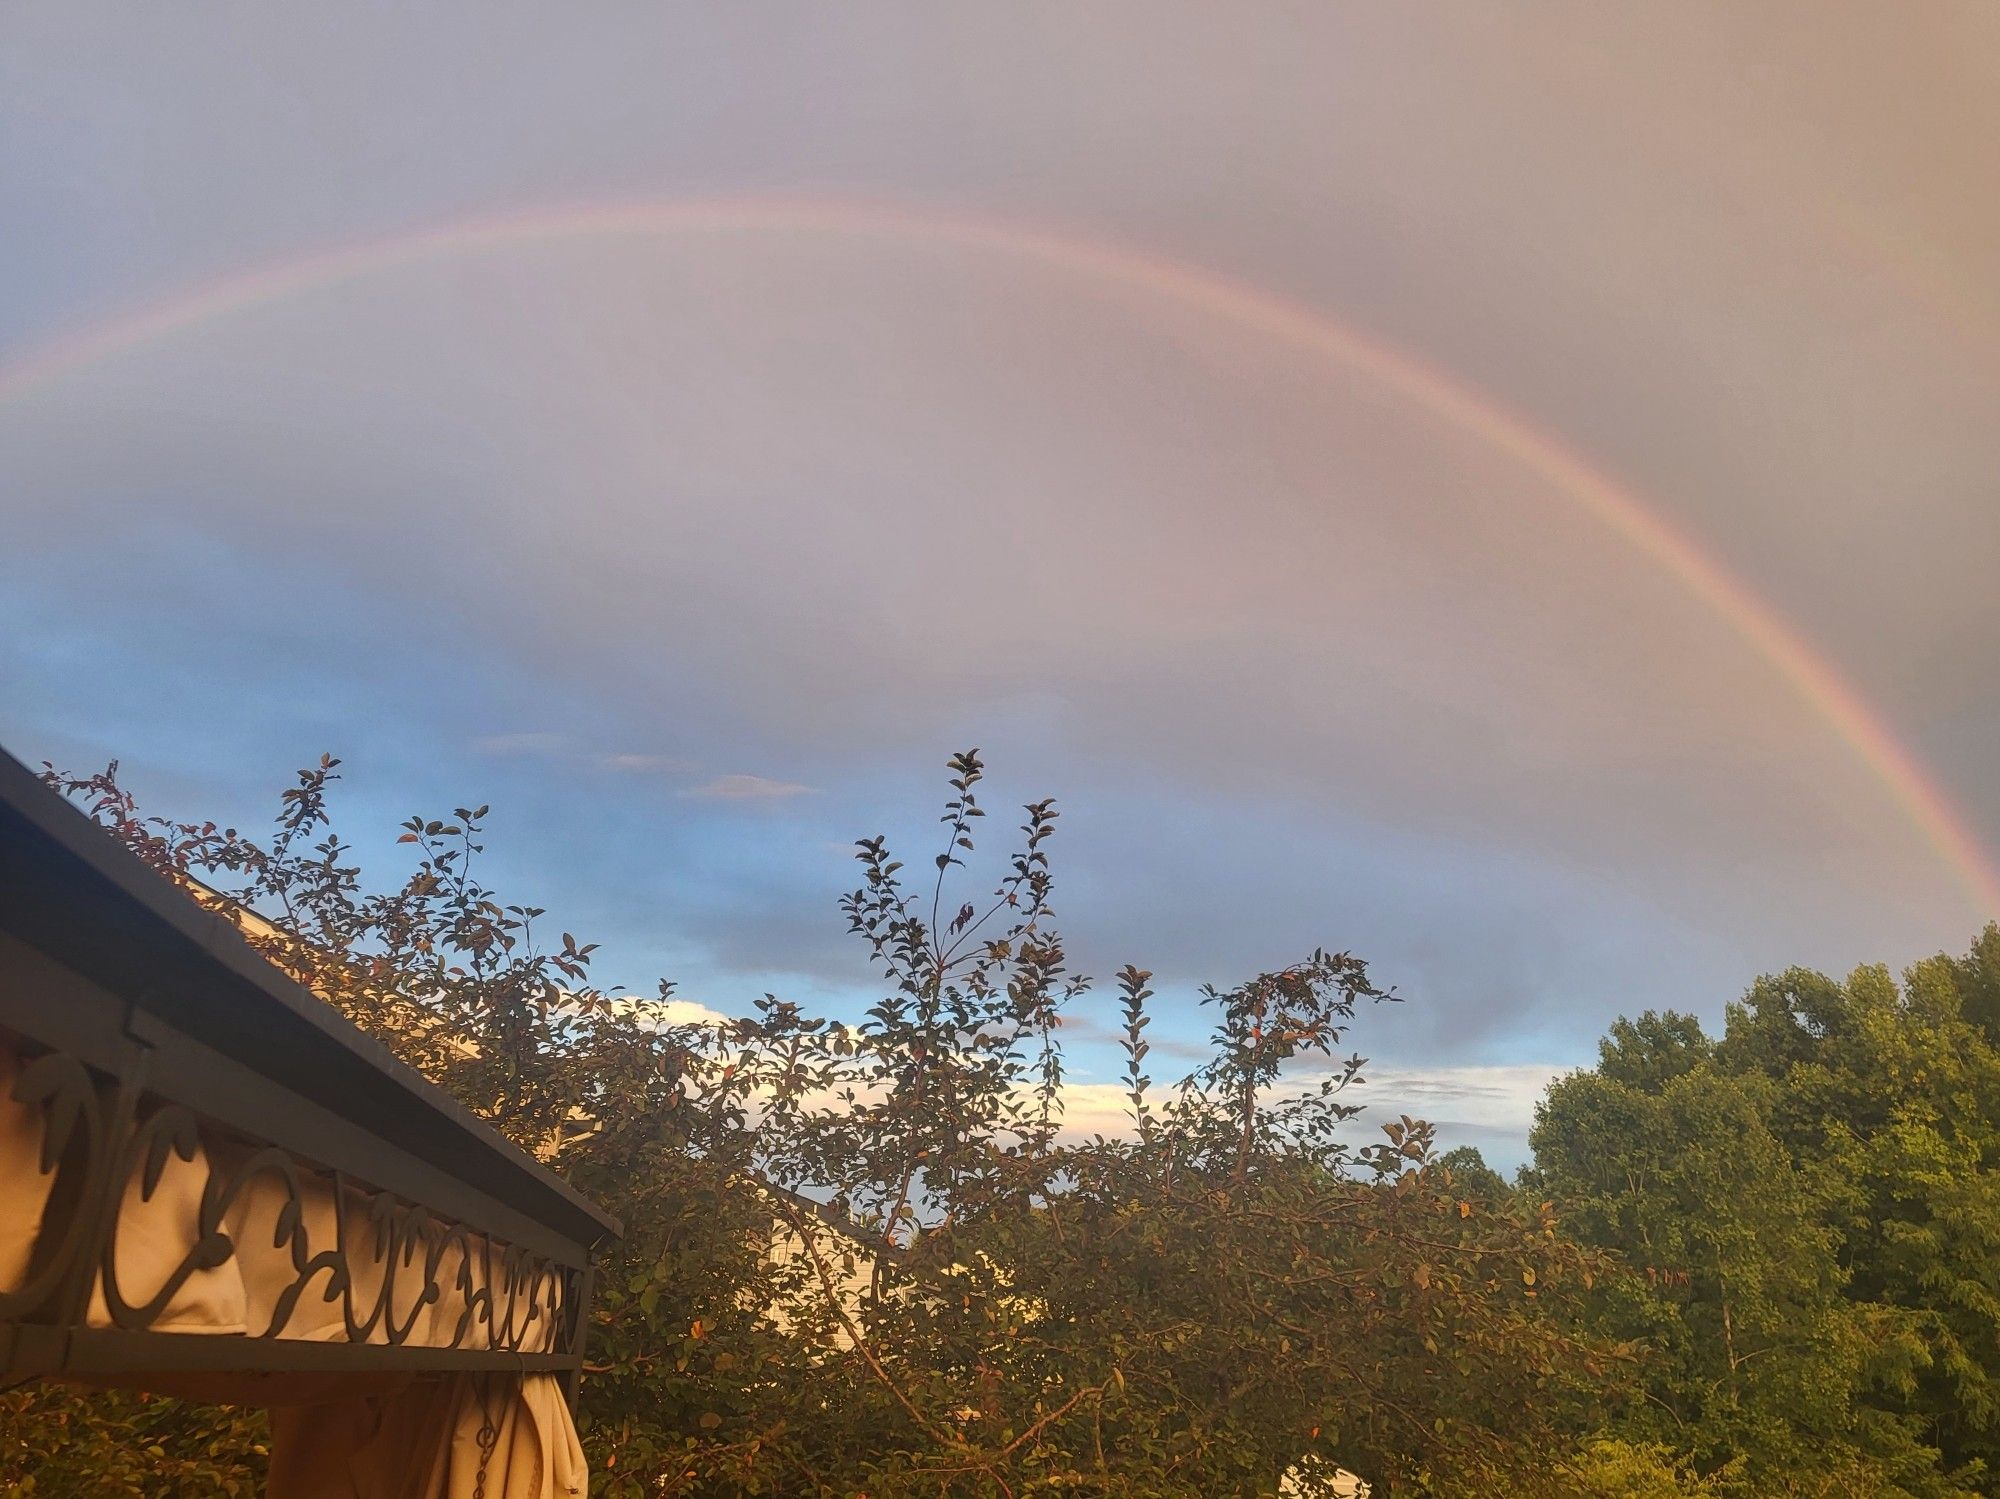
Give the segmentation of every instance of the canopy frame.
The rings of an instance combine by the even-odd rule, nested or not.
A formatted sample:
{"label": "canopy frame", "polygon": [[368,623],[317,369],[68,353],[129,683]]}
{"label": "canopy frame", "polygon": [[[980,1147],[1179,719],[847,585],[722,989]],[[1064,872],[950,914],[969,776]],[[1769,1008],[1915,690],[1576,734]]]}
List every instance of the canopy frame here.
{"label": "canopy frame", "polygon": [[[573,1393],[583,1363],[595,1251],[620,1231],[613,1220],[253,950],[226,916],[207,910],[158,875],[20,763],[0,752],[0,1042],[14,1058],[13,1104],[41,1112],[41,1181],[28,1183],[45,1202],[26,1273],[0,1292],[0,1378],[59,1376],[144,1384],[145,1375],[181,1373],[552,1373]],[[278,1297],[266,1325],[228,1334],[163,1329],[157,1324],[177,1287],[236,1254],[224,1221],[253,1183],[278,1209],[271,1250],[287,1251],[297,1278]],[[207,1165],[194,1232],[166,1285],[131,1294],[118,1284],[117,1235],[132,1206],[135,1175],[145,1198],[173,1162]],[[340,1306],[334,1337],[285,1335],[303,1299]],[[453,1326],[411,1335],[426,1308],[451,1307]]]}

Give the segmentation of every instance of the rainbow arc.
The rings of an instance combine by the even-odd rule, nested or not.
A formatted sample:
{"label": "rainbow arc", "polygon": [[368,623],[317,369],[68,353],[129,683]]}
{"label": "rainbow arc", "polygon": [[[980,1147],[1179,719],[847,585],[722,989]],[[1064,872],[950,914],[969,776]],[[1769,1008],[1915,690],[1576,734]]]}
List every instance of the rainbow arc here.
{"label": "rainbow arc", "polygon": [[1475,437],[1537,476],[1672,576],[1762,656],[1848,745],[1955,874],[1984,916],[2000,916],[2000,870],[1923,765],[1838,668],[1724,566],[1641,498],[1585,458],[1487,395],[1309,304],[1189,263],[1112,242],[1036,226],[852,199],[731,197],[597,202],[457,219],[253,268],[48,344],[0,368],[0,401],[13,400],[108,358],[219,316],[414,262],[492,252],[526,242],[617,235],[783,232],[918,241],[1033,262],[1065,273],[1197,309],[1312,353],[1386,388],[1447,425]]}

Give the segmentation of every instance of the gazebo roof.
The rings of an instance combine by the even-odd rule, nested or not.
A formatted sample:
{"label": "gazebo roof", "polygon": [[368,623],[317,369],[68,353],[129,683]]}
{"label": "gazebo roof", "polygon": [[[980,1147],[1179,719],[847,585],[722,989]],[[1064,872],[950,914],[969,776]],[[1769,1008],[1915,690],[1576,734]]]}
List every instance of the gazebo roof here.
{"label": "gazebo roof", "polygon": [[226,916],[207,910],[159,876],[12,756],[0,750],[0,932],[33,946],[116,994],[144,997],[147,1011],[304,1100],[365,1123],[376,1137],[586,1244],[619,1233],[618,1223],[253,949]]}
{"label": "gazebo roof", "polygon": [[[161,877],[12,757],[0,751],[0,1043],[15,1079],[10,1127],[55,1143],[12,1156],[7,1189],[32,1208],[38,1231],[9,1285],[0,1273],[0,1371],[114,1373],[122,1369],[540,1369],[573,1374],[579,1364],[593,1248],[620,1233],[614,1220],[256,952],[233,926]],[[137,1187],[149,1151],[168,1169],[202,1173],[179,1212],[194,1227],[179,1274],[188,1285],[251,1254],[249,1337],[220,1338],[156,1331],[172,1318],[145,1301],[152,1285],[117,1287],[123,1270],[119,1220],[171,1210]],[[273,1309],[257,1306],[257,1276],[282,1289]],[[301,1307],[323,1319],[317,1330],[300,1332]],[[340,1273],[304,1263],[332,1255]],[[399,1254],[404,1268],[381,1279]]]}

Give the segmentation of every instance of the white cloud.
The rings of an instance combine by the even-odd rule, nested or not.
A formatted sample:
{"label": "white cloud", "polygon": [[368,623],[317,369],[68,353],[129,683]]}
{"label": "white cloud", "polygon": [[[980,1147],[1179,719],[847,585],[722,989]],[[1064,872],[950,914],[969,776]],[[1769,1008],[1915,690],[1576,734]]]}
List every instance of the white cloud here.
{"label": "white cloud", "polygon": [[666,772],[688,769],[687,762],[672,757],[648,753],[619,752],[602,754],[597,757],[597,764],[604,769],[628,772]]}
{"label": "white cloud", "polygon": [[719,776],[701,786],[682,791],[681,795],[696,798],[723,800],[747,800],[780,799],[811,793],[812,788],[799,784],[781,781],[744,773],[732,773]]}
{"label": "white cloud", "polygon": [[1095,1135],[1118,1137],[1132,1135],[1134,1127],[1129,1111],[1129,1098],[1125,1085],[1120,1083],[1083,1083],[1069,1082],[1062,1087],[1061,1096],[1063,1106],[1062,1133],[1072,1139],[1083,1139]]}
{"label": "white cloud", "polygon": [[531,757],[572,760],[603,770],[626,773],[658,773],[689,772],[695,767],[687,760],[657,753],[633,751],[592,750],[581,744],[571,735],[556,731],[520,731],[494,734],[475,738],[471,747],[478,754],[499,757]]}
{"label": "white cloud", "polygon": [[1365,1066],[1361,1074],[1366,1082],[1352,1089],[1347,1101],[1368,1105],[1369,1117],[1390,1118],[1403,1114],[1525,1136],[1533,1120],[1533,1109],[1552,1080],[1571,1069],[1547,1063],[1427,1067]]}
{"label": "white cloud", "polygon": [[[1532,1123],[1534,1108],[1550,1082],[1570,1069],[1549,1064],[1527,1063],[1483,1066],[1409,1067],[1363,1067],[1362,1080],[1342,1094],[1343,1103],[1365,1106],[1366,1112],[1350,1126],[1355,1143],[1364,1143],[1374,1123],[1406,1114],[1444,1125],[1524,1139]],[[1133,1129],[1125,1084],[1067,1082],[1062,1089],[1064,1135],[1076,1140],[1100,1133],[1109,1137],[1129,1136]],[[1151,1091],[1156,1101],[1164,1101],[1172,1092],[1157,1085]],[[1294,1087],[1310,1085],[1308,1077],[1291,1078]]]}
{"label": "white cloud", "polygon": [[732,1018],[719,1011],[695,1001],[683,999],[671,999],[663,1003],[654,999],[627,995],[615,998],[612,1002],[614,1011],[633,1019],[639,1024],[649,1029],[672,1025],[698,1025],[719,1027],[731,1024]]}
{"label": "white cloud", "polygon": [[552,731],[525,731],[484,736],[474,739],[472,748],[479,753],[489,755],[546,755],[558,753],[568,746],[568,736]]}
{"label": "white cloud", "polygon": [[730,1023],[730,1017],[699,1002],[681,999],[668,1001],[656,1011],[666,1023],[676,1025],[697,1024],[719,1026]]}

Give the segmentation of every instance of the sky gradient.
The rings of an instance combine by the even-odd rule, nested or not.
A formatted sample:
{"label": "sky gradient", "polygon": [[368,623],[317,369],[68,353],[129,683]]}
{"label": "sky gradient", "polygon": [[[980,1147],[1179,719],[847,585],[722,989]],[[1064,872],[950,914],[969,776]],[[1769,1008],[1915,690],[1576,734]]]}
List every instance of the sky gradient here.
{"label": "sky gradient", "polygon": [[[294,766],[329,749],[347,759],[341,822],[384,860],[401,816],[490,801],[494,882],[603,944],[604,977],[737,1012],[765,988],[839,1011],[865,994],[865,971],[834,910],[854,838],[883,831],[926,860],[945,756],[976,743],[993,765],[988,804],[1059,798],[1058,911],[1084,969],[1154,968],[1169,1048],[1200,1036],[1194,993],[1326,945],[1359,951],[1409,1001],[1358,1026],[1375,1102],[1517,1159],[1534,1093],[1621,1013],[1670,1004],[1712,1017],[1759,972],[1956,950],[1997,910],[2000,473],[2000,101],[1984,78],[2000,22],[1984,8],[1694,7],[1628,14],[1583,7],[1017,9],[990,14],[710,6],[582,19],[525,8],[310,16],[214,5],[154,16],[31,3],[0,28],[0,744],[79,769],[115,756],[160,811],[253,820]],[[1075,1030],[1079,1117],[1097,1118],[1112,1003],[1098,995]]]}

